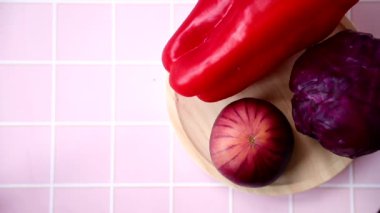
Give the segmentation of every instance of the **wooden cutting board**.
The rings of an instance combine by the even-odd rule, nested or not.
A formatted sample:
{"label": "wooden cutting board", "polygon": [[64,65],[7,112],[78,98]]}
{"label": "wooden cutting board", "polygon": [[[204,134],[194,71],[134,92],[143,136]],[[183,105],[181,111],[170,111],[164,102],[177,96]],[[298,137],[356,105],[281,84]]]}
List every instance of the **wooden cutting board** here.
{"label": "wooden cutting board", "polygon": [[[225,100],[213,103],[206,103],[195,97],[191,98],[184,97],[175,93],[168,84],[167,89],[167,97],[169,114],[172,124],[184,147],[194,159],[205,171],[218,180],[230,186],[239,190],[260,194],[275,195],[281,195],[290,194],[307,190],[317,186],[329,180],[343,170],[351,163],[351,159],[337,156],[324,149],[313,139],[299,133],[295,130],[294,123],[291,114],[291,101],[292,94],[288,86],[291,71],[293,63],[300,54],[294,56],[281,65],[274,73],[238,94]],[[271,102],[275,105],[285,114],[292,126],[295,139],[295,148],[290,162],[285,172],[272,184],[264,187],[257,188],[243,187],[235,184],[223,177],[213,165],[210,157],[209,148],[209,139],[212,126],[219,112],[228,104],[233,101],[245,97],[254,97],[264,99]],[[343,29],[354,29],[353,25],[348,19],[344,18],[334,33]]]}

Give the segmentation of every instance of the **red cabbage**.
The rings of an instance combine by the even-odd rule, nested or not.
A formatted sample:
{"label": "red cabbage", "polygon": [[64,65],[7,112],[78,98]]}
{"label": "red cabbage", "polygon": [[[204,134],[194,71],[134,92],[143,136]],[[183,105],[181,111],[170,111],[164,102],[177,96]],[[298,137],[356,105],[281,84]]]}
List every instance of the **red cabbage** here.
{"label": "red cabbage", "polygon": [[296,60],[291,74],[289,86],[293,93],[292,104],[292,113],[296,128],[300,132],[316,139],[325,148],[338,155],[353,158],[372,153],[380,149],[380,40],[367,33],[346,30],[336,34],[322,42],[309,48]]}

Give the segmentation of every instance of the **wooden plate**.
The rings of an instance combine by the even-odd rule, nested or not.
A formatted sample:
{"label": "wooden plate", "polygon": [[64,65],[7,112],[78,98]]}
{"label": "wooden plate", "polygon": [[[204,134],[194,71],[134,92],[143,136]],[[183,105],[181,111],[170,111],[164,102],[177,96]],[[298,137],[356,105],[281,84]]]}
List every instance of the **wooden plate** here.
{"label": "wooden plate", "polygon": [[[206,103],[201,101],[195,97],[191,98],[186,98],[175,93],[169,86],[167,87],[168,107],[170,117],[175,130],[185,148],[206,172],[215,178],[234,188],[241,190],[260,194],[275,195],[281,195],[290,194],[307,190],[317,186],[327,181],[339,173],[351,163],[351,159],[340,157],[324,149],[313,139],[297,132],[294,127],[294,123],[291,114],[291,105],[290,101],[292,96],[288,86],[289,79],[292,66],[299,53],[288,60],[271,75],[260,81],[238,94],[227,99],[214,103]],[[258,188],[242,187],[231,182],[222,176],[212,164],[209,151],[209,138],[212,126],[218,114],[224,106],[233,101],[245,97],[254,97],[264,99],[271,102],[275,105],[285,114],[292,126],[295,139],[295,149],[290,162],[284,174],[278,178],[275,182],[267,186]],[[335,32],[344,29],[354,29],[353,24],[345,17],[337,28]]]}

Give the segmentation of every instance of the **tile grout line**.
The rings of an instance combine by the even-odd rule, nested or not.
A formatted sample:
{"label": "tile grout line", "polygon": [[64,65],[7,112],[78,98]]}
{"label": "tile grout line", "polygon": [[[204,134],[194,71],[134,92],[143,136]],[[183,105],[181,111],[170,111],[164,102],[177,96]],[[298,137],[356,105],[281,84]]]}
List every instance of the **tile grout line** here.
{"label": "tile grout line", "polygon": [[233,213],[233,201],[234,197],[233,195],[233,191],[232,187],[228,187],[228,207],[229,205],[228,210],[229,213]]}
{"label": "tile grout line", "polygon": [[112,213],[114,212],[115,200],[114,196],[115,196],[115,153],[116,141],[115,137],[116,125],[116,42],[116,6],[114,1],[112,1],[111,6],[111,16],[112,21],[111,30],[111,39],[112,37],[111,46],[111,50],[112,48],[111,55],[112,60],[111,71],[111,118],[110,149],[110,189],[109,196],[110,201],[109,212]]}
{"label": "tile grout line", "polygon": [[380,184],[361,184],[350,183],[346,184],[327,184],[321,185],[318,187],[323,188],[337,188],[348,189],[352,187],[353,188],[380,188]]}
{"label": "tile grout line", "polygon": [[[138,0],[113,0],[114,3],[121,4],[138,4],[142,5],[151,4],[165,4],[169,2],[171,0],[163,0],[159,1],[151,0],[142,0],[144,1]],[[55,0],[56,3],[60,3],[67,4],[65,3],[74,4],[108,4],[111,2],[108,0]],[[34,4],[43,3],[50,3],[53,1],[51,0],[0,0],[0,3],[13,3],[17,4],[24,3],[36,3]],[[188,1],[183,1],[186,2]]]}
{"label": "tile grout line", "polygon": [[55,170],[56,134],[56,127],[55,123],[56,119],[56,69],[57,45],[57,5],[54,1],[51,3],[52,9],[52,61],[51,65],[52,69],[51,74],[51,121],[50,125],[51,131],[51,135],[50,166],[50,170],[49,203],[49,212],[54,213],[54,198],[55,190],[54,186],[55,180]]}
{"label": "tile grout line", "polygon": [[[108,188],[112,186],[115,187],[126,187],[130,188],[139,187],[180,187],[184,188],[193,187],[198,187],[202,188],[203,187],[207,188],[211,187],[222,188],[226,188],[226,185],[222,183],[198,182],[180,182],[176,183],[162,182],[127,182],[115,183],[111,184],[111,183],[104,182],[102,183],[57,183],[49,184],[51,183],[41,184],[28,183],[8,184],[0,184],[0,189],[3,188],[49,188],[52,186],[55,188],[62,188],[85,187],[92,187],[96,188],[101,187],[106,187]],[[355,188],[366,189],[380,189],[380,184],[357,184],[352,186]],[[347,185],[341,186],[338,185],[334,187],[333,186],[325,187],[320,186],[321,188],[348,189],[351,187]],[[289,200],[294,200],[294,194],[292,198],[289,197]]]}
{"label": "tile grout line", "polygon": [[54,124],[56,126],[110,126],[114,124],[114,125],[119,126],[169,126],[170,124],[169,122],[153,121],[113,121],[115,122],[109,121],[57,121],[54,122],[50,121],[41,121],[39,122],[0,122],[0,127],[3,126],[49,126]]}
{"label": "tile grout line", "polygon": [[291,194],[289,195],[288,196],[288,213],[293,213],[294,211],[294,196],[295,195]]}
{"label": "tile grout line", "polygon": [[[164,4],[169,3],[172,1],[170,0],[160,0],[162,1],[146,0],[143,1],[139,0],[113,0],[114,3],[121,4]],[[80,4],[105,4],[109,3],[109,0],[56,0],[57,3],[61,3]],[[51,3],[51,0],[0,0],[0,3]],[[180,3],[194,3],[197,1],[195,0],[181,0],[177,2]],[[378,0],[362,0],[359,2],[378,2]]]}
{"label": "tile grout line", "polygon": [[349,189],[350,193],[350,211],[351,213],[355,213],[355,205],[354,201],[355,203],[354,190],[354,167],[353,163],[351,163],[349,169],[349,185],[350,185]]}
{"label": "tile grout line", "polygon": [[[173,128],[170,124],[169,127],[170,134],[169,149],[169,198],[169,204],[168,202],[169,208],[169,213],[174,213],[174,141],[175,133]],[[172,35],[174,32],[174,0],[169,0],[169,35]]]}
{"label": "tile grout line", "polygon": [[[55,64],[64,65],[110,65],[114,64],[119,65],[161,65],[161,61],[157,60],[104,60],[57,60],[57,58],[54,62]],[[0,60],[0,65],[50,65],[54,61],[50,60]]]}
{"label": "tile grout line", "polygon": [[123,188],[155,188],[159,187],[166,188],[171,187],[169,186],[176,187],[187,188],[198,187],[202,188],[203,187],[208,188],[212,187],[219,188],[225,188],[226,186],[220,183],[209,183],[207,182],[203,183],[187,182],[179,183],[175,183],[171,184],[167,182],[154,182],[150,183],[142,182],[135,182],[127,183],[129,182],[119,183],[112,183],[114,184],[104,182],[100,183],[56,183],[52,184],[48,183],[44,184],[45,183],[37,184],[24,183],[16,184],[0,184],[0,189],[11,188],[49,188],[52,186],[55,188],[108,188],[112,187]]}
{"label": "tile grout line", "polygon": [[174,211],[174,140],[175,134],[173,129],[170,125],[169,130],[170,137],[169,146],[169,187],[169,213],[173,213]]}

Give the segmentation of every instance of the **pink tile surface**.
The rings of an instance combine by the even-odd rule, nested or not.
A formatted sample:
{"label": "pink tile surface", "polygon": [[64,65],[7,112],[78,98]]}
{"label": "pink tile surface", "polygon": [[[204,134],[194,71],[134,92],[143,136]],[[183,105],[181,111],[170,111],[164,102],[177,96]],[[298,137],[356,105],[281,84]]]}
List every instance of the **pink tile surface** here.
{"label": "pink tile surface", "polygon": [[361,212],[365,213],[366,212],[370,213],[371,212],[378,213],[380,210],[380,204],[379,200],[380,190],[379,188],[377,189],[355,189],[355,211],[360,213]]}
{"label": "pink tile surface", "polygon": [[46,60],[51,58],[52,54],[52,8],[50,4],[20,4],[0,3],[0,39],[1,43],[0,56],[0,60]]}
{"label": "pink tile surface", "polygon": [[61,60],[104,60],[111,59],[112,39],[112,35],[111,31],[112,25],[111,6],[108,4],[59,4],[57,7],[57,58]]}
{"label": "pink tile surface", "polygon": [[43,188],[27,188],[21,189],[17,188],[11,189],[0,189],[0,205],[1,213],[27,213],[25,212],[32,213],[49,213],[49,189]]}
{"label": "pink tile surface", "polygon": [[[166,41],[187,16],[197,2],[193,0],[168,0],[114,1],[93,0],[59,1],[19,0],[0,4],[0,213],[145,213],[149,212],[170,213],[251,213],[255,212],[276,213],[358,213],[377,212],[380,208],[379,202],[380,188],[379,164],[380,152],[356,159],[352,165],[320,187],[290,196],[268,196],[245,193],[222,186],[199,167],[175,135],[167,113],[166,94],[168,74],[161,65],[161,53]],[[349,14],[359,30],[369,32],[380,38],[380,0],[361,0]]]}
{"label": "pink tile surface", "polygon": [[357,4],[352,10],[352,15],[351,13],[352,19],[353,21],[358,30],[370,33],[377,37],[380,37],[380,17],[379,15],[380,1],[363,1],[363,0]]}
{"label": "pink tile surface", "polygon": [[109,170],[110,171],[110,127],[57,127],[56,132],[55,180],[58,183],[86,183],[93,182],[97,183],[102,182],[109,182],[110,178]]}
{"label": "pink tile surface", "polygon": [[251,213],[253,209],[258,212],[277,213],[289,213],[289,200],[288,196],[264,196],[252,194],[250,193],[242,192],[235,190],[233,194],[234,199],[233,202],[233,212],[240,213]]}
{"label": "pink tile surface", "polygon": [[103,121],[110,120],[111,116],[111,67],[107,65],[58,65],[56,69],[56,74],[57,78],[56,85],[56,119],[60,121]]}
{"label": "pink tile surface", "polygon": [[195,3],[184,3],[182,4],[176,4],[174,7],[174,29],[177,29],[182,23],[194,7],[195,5]]}
{"label": "pink tile surface", "polygon": [[109,212],[109,205],[110,207],[109,198],[109,189],[105,188],[59,188],[55,190],[54,213],[91,213],[104,213]]}
{"label": "pink tile surface", "polygon": [[167,182],[169,179],[169,144],[170,140],[169,135],[169,130],[167,127],[155,126],[129,126],[125,127],[119,127],[116,129],[115,160],[115,182]]}
{"label": "pink tile surface", "polygon": [[[169,4],[153,4],[149,5],[131,4],[125,4],[123,5],[119,5],[116,9],[116,43],[118,44],[116,47],[116,57],[120,60],[161,60],[161,51],[167,40],[169,35]],[[158,20],[160,21],[153,21]]]}
{"label": "pink tile surface", "polygon": [[175,213],[192,213],[196,212],[219,213],[228,213],[228,189],[224,187],[201,187],[203,188],[197,187],[180,187],[174,189],[174,206],[173,208]]}
{"label": "pink tile surface", "polygon": [[116,113],[116,119],[119,121],[168,121],[167,106],[165,101],[166,97],[166,92],[167,74],[161,66],[153,65],[121,65],[116,67],[116,87],[115,91],[116,99],[115,107]]}
{"label": "pink tile surface", "polygon": [[358,159],[354,162],[354,170],[355,168],[354,179],[355,183],[364,184],[373,184],[380,183],[380,172],[380,152],[377,152],[371,155],[365,156],[364,156]]}
{"label": "pink tile surface", "polygon": [[142,213],[163,212],[161,213],[169,212],[169,192],[168,188],[159,188],[154,187],[150,188],[119,188],[115,190],[115,201],[114,208],[115,206],[114,213],[124,213],[129,212],[138,213]]}
{"label": "pink tile surface", "polygon": [[350,193],[349,189],[331,188],[318,188],[314,189],[301,193],[294,195],[294,213],[305,213],[303,212],[312,213],[318,213],[322,212],[327,213],[343,213],[350,212]]}
{"label": "pink tile surface", "polygon": [[181,143],[177,137],[176,136],[174,143],[174,163],[173,167],[174,173],[174,181],[177,182],[189,182],[216,183],[217,181],[209,175],[197,164],[184,147]]}
{"label": "pink tile surface", "polygon": [[[50,127],[0,127],[0,150],[6,150],[1,153],[0,158],[0,184],[26,184],[49,183],[50,175]],[[1,210],[1,203],[0,208]]]}
{"label": "pink tile surface", "polygon": [[0,121],[45,121],[50,120],[51,112],[51,66],[45,65],[0,65],[0,95],[1,99],[0,110]]}

